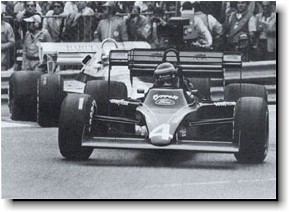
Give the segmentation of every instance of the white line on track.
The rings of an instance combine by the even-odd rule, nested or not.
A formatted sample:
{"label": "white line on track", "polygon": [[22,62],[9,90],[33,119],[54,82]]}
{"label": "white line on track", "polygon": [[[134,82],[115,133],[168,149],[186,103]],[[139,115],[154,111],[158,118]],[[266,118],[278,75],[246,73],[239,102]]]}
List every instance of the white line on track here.
{"label": "white line on track", "polygon": [[276,179],[264,179],[260,180],[247,180],[227,181],[220,181],[204,182],[186,183],[169,184],[153,185],[145,187],[147,188],[170,188],[192,186],[210,185],[215,185],[230,184],[235,183],[233,184],[240,183],[259,183],[272,182],[276,182]]}
{"label": "white line on track", "polygon": [[1,128],[14,128],[29,127],[34,127],[39,125],[36,123],[27,123],[13,122],[1,121]]}

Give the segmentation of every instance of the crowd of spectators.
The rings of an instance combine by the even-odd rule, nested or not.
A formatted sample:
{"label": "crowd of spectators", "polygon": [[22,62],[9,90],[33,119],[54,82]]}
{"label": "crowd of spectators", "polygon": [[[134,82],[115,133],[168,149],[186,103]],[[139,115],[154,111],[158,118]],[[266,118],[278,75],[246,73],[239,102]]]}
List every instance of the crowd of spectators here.
{"label": "crowd of spectators", "polygon": [[236,51],[243,52],[243,61],[270,60],[276,59],[276,2],[265,1],[248,2],[244,1],[232,2],[228,1],[220,2],[196,1],[192,2],[136,1],[103,2],[99,1],[17,1],[1,1],[1,70],[7,70],[15,64],[17,55],[21,54],[23,60],[21,69],[33,70],[38,67],[37,42],[98,42],[108,38],[112,38],[119,42],[126,41],[148,41],[153,48],[165,48],[171,45],[158,31],[160,26],[166,26],[170,17],[177,17],[189,18],[192,26],[193,35],[185,43],[191,48],[212,49],[218,51]]}

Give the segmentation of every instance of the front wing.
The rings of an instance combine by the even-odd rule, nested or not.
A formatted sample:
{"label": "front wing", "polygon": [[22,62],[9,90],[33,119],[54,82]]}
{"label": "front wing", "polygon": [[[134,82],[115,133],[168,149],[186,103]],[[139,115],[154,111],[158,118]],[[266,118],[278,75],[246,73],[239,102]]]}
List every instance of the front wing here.
{"label": "front wing", "polygon": [[[227,140],[211,139],[205,140],[207,139],[198,140],[198,138],[194,139],[183,139],[179,137],[172,142],[167,145],[154,145],[150,137],[131,136],[96,136],[86,132],[90,131],[88,126],[86,126],[83,131],[83,135],[81,144],[85,147],[101,148],[116,149],[147,149],[180,150],[184,150],[200,152],[209,152],[230,153],[234,153],[239,152],[239,143],[232,142]],[[234,118],[212,118],[210,119],[194,121],[190,122],[189,125],[196,126],[205,126],[213,124],[217,124],[232,123]],[[101,116],[97,116],[97,120],[106,122],[127,124],[134,125],[138,123],[138,121],[133,119],[118,117]],[[139,103],[129,103],[135,106],[139,106]],[[209,105],[213,105],[213,103],[206,103]]]}
{"label": "front wing", "polygon": [[84,137],[82,140],[82,146],[87,147],[99,148],[120,149],[147,149],[170,150],[184,150],[200,152],[208,152],[231,153],[235,153],[239,151],[238,145],[230,142],[214,141],[208,141],[186,140],[178,140],[178,143],[165,146],[157,146],[150,144],[148,139],[142,138],[134,138],[112,137]]}

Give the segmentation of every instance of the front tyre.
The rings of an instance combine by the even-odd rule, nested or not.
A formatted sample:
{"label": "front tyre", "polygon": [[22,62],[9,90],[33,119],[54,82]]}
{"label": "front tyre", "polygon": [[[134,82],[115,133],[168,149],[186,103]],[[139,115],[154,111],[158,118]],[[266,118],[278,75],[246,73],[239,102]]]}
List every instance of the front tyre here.
{"label": "front tyre", "polygon": [[241,163],[250,163],[255,164],[262,163],[265,159],[268,151],[269,141],[269,128],[268,107],[266,102],[263,98],[253,97],[243,97],[238,100],[236,104],[235,110],[234,135],[234,142],[239,143],[239,152],[235,154],[237,161]]}
{"label": "front tyre", "polygon": [[58,142],[61,155],[66,158],[72,160],[87,160],[93,152],[93,148],[87,147],[82,147],[81,144],[85,127],[92,123],[92,117],[96,110],[96,103],[90,95],[82,94],[68,94],[64,100],[62,104],[59,122]]}

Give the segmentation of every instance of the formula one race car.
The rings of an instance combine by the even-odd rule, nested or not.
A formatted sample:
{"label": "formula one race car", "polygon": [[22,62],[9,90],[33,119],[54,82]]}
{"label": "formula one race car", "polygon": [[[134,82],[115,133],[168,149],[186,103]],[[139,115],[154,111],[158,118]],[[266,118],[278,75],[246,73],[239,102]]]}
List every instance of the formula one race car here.
{"label": "formula one race car", "polygon": [[214,101],[201,95],[197,87],[191,86],[185,78],[224,78],[224,71],[228,69],[235,69],[235,71],[242,71],[241,55],[211,52],[178,51],[174,49],[163,50],[147,49],[134,49],[127,51],[114,50],[110,52],[110,66],[128,66],[132,78],[140,76],[154,76],[155,81],[153,86],[141,98],[135,99],[127,98],[127,89],[123,83],[107,80],[91,81],[86,84],[86,94],[68,94],[62,104],[59,125],[59,135],[58,139],[60,152],[64,158],[75,160],[85,160],[89,158],[94,148],[150,149],[165,150],[184,150],[202,152],[234,153],[237,160],[242,163],[260,163],[264,161],[268,150],[268,111],[266,90],[263,86],[250,84],[231,84],[225,87],[225,100]]}
{"label": "formula one race car", "polygon": [[[106,69],[105,65],[100,63],[108,59],[108,54],[111,49],[130,49],[141,46],[144,48],[150,48],[149,44],[145,42],[128,42],[118,43],[111,39],[107,39],[100,43],[39,43],[41,64],[47,56],[51,56],[51,61],[47,61],[48,73],[44,73],[36,71],[18,71],[13,73],[9,82],[9,106],[12,120],[33,121],[37,121],[40,126],[45,127],[57,127],[59,118],[61,104],[67,93],[84,93],[85,84],[90,80],[105,79],[104,74]],[[62,70],[60,67],[64,67]]]}

